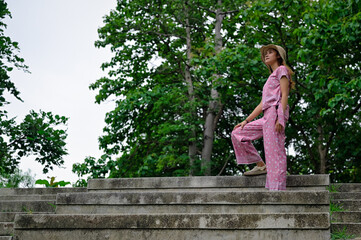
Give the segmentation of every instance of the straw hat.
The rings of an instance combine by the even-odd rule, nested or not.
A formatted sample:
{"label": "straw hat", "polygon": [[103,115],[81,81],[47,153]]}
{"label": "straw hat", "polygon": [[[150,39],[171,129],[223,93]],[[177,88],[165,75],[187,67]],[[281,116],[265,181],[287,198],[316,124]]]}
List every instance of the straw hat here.
{"label": "straw hat", "polygon": [[266,65],[268,67],[265,61],[265,56],[268,49],[273,49],[277,50],[283,61],[283,63],[281,64],[285,65],[286,63],[286,51],[280,46],[272,44],[270,44],[268,45],[262,46],[260,50],[261,52],[261,58],[262,60]]}

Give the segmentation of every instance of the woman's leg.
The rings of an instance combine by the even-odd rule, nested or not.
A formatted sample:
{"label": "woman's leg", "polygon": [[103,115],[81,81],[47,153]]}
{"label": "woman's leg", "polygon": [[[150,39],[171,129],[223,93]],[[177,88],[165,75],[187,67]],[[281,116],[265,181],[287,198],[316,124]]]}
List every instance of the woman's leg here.
{"label": "woman's leg", "polygon": [[263,133],[262,129],[264,120],[262,118],[251,122],[245,125],[243,129],[239,128],[233,130],[231,137],[236,157],[237,163],[240,164],[248,164],[257,163],[262,166],[263,162],[257,151],[251,142],[252,141],[258,139],[262,137]]}
{"label": "woman's leg", "polygon": [[275,107],[271,107],[265,111],[265,122],[263,130],[264,138],[264,143],[265,155],[267,167],[267,178],[265,187],[271,190],[286,190],[286,177],[287,163],[285,147],[285,135],[284,131],[280,133],[275,131],[275,124],[277,120],[277,111]]}

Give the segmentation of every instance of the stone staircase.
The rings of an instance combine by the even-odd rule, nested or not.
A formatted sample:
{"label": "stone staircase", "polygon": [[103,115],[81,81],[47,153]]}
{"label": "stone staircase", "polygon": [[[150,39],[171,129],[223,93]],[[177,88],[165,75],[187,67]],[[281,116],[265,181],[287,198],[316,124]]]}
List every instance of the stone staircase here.
{"label": "stone staircase", "polygon": [[17,214],[29,214],[33,215],[40,214],[45,215],[43,214],[55,213],[56,195],[57,193],[78,192],[83,192],[88,190],[85,188],[14,188],[16,189],[8,188],[0,188],[0,240],[10,240],[14,234],[14,219]]}
{"label": "stone staircase", "polygon": [[125,179],[95,179],[89,181],[88,192],[78,193],[58,193],[56,200],[56,212],[49,214],[17,214],[15,218],[15,239],[38,240],[48,239],[57,240],[63,239],[92,240],[104,239],[113,240],[117,239],[128,240],[179,240],[203,240],[224,239],[228,240],[249,239],[315,239],[319,240],[330,239],[329,198],[329,193],[325,188],[330,184],[328,175],[296,175],[287,177],[287,191],[277,192],[264,189],[265,181],[265,176],[249,177],[239,176],[235,177],[220,177],[141,178]]}
{"label": "stone staircase", "polygon": [[339,206],[346,211],[334,212],[332,215],[332,232],[341,231],[346,227],[346,233],[350,235],[354,235],[357,239],[361,239],[361,183],[341,183],[337,184],[332,184],[337,192],[332,192],[332,202],[339,205]]}

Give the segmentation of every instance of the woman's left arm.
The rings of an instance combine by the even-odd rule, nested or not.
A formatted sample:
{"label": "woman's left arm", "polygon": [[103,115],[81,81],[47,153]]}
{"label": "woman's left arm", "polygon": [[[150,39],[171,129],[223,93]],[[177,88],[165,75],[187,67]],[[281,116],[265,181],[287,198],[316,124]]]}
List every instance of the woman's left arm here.
{"label": "woman's left arm", "polygon": [[282,92],[281,105],[282,103],[283,112],[285,112],[287,107],[288,102],[289,88],[289,81],[284,75],[280,80],[281,94]]}
{"label": "woman's left arm", "polygon": [[[289,88],[289,81],[284,75],[280,80],[281,93],[282,93],[281,103],[283,111],[284,113],[286,110],[288,102]],[[281,125],[283,124],[280,124],[278,120],[277,120],[276,124],[275,129],[277,132],[281,132],[284,130],[284,126]]]}

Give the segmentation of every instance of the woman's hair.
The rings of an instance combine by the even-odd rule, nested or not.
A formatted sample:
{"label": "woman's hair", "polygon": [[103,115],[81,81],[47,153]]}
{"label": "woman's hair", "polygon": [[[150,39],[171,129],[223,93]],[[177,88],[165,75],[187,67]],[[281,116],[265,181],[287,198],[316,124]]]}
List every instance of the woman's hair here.
{"label": "woman's hair", "polygon": [[[283,65],[287,68],[290,78],[290,87],[291,89],[295,89],[295,83],[292,79],[292,75],[294,75],[294,73],[286,63],[285,60],[281,59],[283,58],[281,57],[277,59],[279,65]],[[279,52],[275,49],[274,48],[275,52],[276,50],[277,56],[280,56]],[[271,67],[268,67],[271,74],[273,72]]]}

